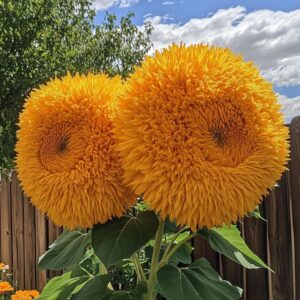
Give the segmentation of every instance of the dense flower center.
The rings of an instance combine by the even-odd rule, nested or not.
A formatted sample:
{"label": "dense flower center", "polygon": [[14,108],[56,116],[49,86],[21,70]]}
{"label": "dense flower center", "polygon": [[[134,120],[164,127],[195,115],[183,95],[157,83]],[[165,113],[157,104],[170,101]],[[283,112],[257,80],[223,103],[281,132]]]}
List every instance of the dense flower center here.
{"label": "dense flower center", "polygon": [[63,123],[52,126],[47,130],[45,132],[40,141],[39,155],[41,163],[47,170],[54,173],[73,170],[79,159],[83,157],[85,150],[85,138],[77,128],[67,122]]}
{"label": "dense flower center", "polygon": [[[253,130],[253,124],[249,124],[246,120],[244,115],[240,108],[226,102],[216,103],[210,107],[204,108],[204,113],[201,115],[206,119],[206,123],[211,124],[208,128],[208,138],[204,140],[203,147],[205,155],[205,160],[215,165],[229,167],[234,167],[243,162],[252,153],[255,146],[255,140],[250,138],[250,134]],[[199,130],[203,130],[205,136],[206,128],[202,128]]]}
{"label": "dense flower center", "polygon": [[68,137],[62,137],[58,144],[57,150],[58,152],[58,154],[63,154],[67,148],[68,144]]}
{"label": "dense flower center", "polygon": [[213,138],[215,142],[218,146],[222,147],[224,146],[226,142],[226,138],[224,130],[217,128],[215,128],[211,130],[211,133]]}

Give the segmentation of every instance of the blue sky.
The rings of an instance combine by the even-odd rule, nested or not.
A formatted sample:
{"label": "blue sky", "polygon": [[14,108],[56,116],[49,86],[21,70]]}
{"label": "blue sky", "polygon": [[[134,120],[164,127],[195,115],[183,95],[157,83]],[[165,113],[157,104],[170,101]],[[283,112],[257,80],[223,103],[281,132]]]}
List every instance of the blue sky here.
{"label": "blue sky", "polygon": [[[119,17],[124,15],[129,12],[135,12],[135,24],[142,24],[144,20],[143,16],[149,13],[153,15],[160,15],[171,14],[175,22],[186,22],[192,18],[206,17],[211,13],[221,9],[237,6],[243,6],[250,12],[255,10],[264,9],[287,11],[295,10],[300,8],[300,0],[256,0],[252,1],[222,0],[154,0],[150,1],[146,0],[142,0],[127,7],[122,7],[115,5],[108,7],[107,11],[114,13]],[[105,15],[105,9],[97,12],[96,22],[100,23]],[[174,2],[174,4],[163,4],[168,2]]]}
{"label": "blue sky", "polygon": [[253,61],[260,69],[264,77],[272,82],[275,90],[279,95],[279,99],[284,106],[284,110],[288,122],[294,115],[300,115],[300,0],[257,0],[251,1],[223,0],[94,0],[94,6],[97,10],[96,23],[101,23],[107,11],[120,17],[125,15],[129,12],[134,12],[135,16],[134,23],[141,27],[146,20],[150,21],[154,27],[152,38],[155,50],[168,46],[171,42],[200,43],[206,43],[229,47],[236,53],[241,53],[245,59]]}

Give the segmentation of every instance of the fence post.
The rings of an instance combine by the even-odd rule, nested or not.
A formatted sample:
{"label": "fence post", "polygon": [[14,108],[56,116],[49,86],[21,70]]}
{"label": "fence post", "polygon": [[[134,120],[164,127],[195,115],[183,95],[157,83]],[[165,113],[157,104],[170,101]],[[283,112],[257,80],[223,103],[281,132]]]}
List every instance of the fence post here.
{"label": "fence post", "polygon": [[295,258],[295,266],[294,264],[295,272],[295,292],[296,294],[295,299],[300,299],[300,217],[299,219],[300,213],[300,116],[293,119],[291,123],[290,132],[291,154],[291,159],[289,164],[291,177],[291,190],[292,208],[293,222],[294,238],[294,242],[295,250],[294,248]]}

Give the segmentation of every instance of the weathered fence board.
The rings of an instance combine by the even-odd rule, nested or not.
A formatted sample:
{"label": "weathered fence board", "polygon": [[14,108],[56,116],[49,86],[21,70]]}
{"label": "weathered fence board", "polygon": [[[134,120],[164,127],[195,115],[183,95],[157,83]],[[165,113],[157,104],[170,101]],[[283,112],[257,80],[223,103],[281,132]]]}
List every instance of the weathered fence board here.
{"label": "weathered fence board", "polygon": [[[215,269],[220,272],[222,277],[244,288],[244,300],[296,300],[300,299],[300,174],[300,117],[293,119],[290,127],[291,157],[289,164],[289,170],[282,177],[278,185],[264,201],[260,208],[262,215],[269,221],[267,222],[253,218],[246,218],[239,223],[240,230],[247,243],[253,251],[269,264],[275,273],[264,270],[245,270],[236,264],[216,253],[210,248],[207,242],[197,237],[194,241],[194,258],[206,257]],[[31,205],[30,201],[22,194],[15,173],[9,181],[2,178],[0,194],[0,260],[12,266],[15,277],[18,281],[18,287],[29,289],[36,288],[41,290],[48,279],[59,273],[39,270],[36,266],[38,258],[60,234],[62,230],[55,225]]]}
{"label": "weathered fence board", "polygon": [[290,130],[291,154],[291,158],[289,166],[290,168],[291,195],[291,209],[293,220],[293,233],[294,250],[295,262],[294,266],[295,278],[296,281],[294,285],[295,293],[297,297],[296,300],[300,299],[300,116],[292,120]]}
{"label": "weathered fence board", "polygon": [[11,266],[16,284],[19,289],[35,289],[42,290],[49,277],[60,273],[40,270],[36,267],[39,256],[43,254],[48,248],[51,243],[61,234],[62,229],[57,227],[32,205],[27,197],[23,195],[15,173],[9,179],[2,178],[1,182],[0,201],[0,222],[1,226],[0,237],[0,260]]}
{"label": "weathered fence board", "polygon": [[[246,242],[251,249],[255,250],[255,253],[266,262],[268,260],[266,239],[267,241],[267,228],[266,223],[262,221],[255,218],[244,218],[244,237]],[[245,291],[245,299],[269,299],[269,295],[268,286],[268,276],[267,272],[261,272],[261,270],[244,270],[245,285],[244,289]],[[263,204],[260,208],[261,213],[262,217],[266,217],[265,214],[265,205]]]}

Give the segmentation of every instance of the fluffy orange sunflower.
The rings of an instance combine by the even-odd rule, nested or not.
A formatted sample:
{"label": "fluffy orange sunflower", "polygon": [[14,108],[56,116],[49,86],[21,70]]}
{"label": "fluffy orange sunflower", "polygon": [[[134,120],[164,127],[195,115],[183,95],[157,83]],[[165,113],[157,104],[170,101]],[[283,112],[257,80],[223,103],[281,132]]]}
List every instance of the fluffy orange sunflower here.
{"label": "fluffy orange sunflower", "polygon": [[198,45],[189,46],[181,45],[173,45],[167,49],[157,53],[152,57],[147,57],[142,65],[128,81],[126,89],[121,97],[120,111],[114,121],[115,126],[116,146],[121,156],[124,170],[124,182],[138,194],[143,194],[146,202],[164,218],[168,216],[181,225],[188,225],[194,230],[203,226],[211,227],[233,222],[255,208],[262,198],[281,176],[288,158],[288,131],[285,126],[278,102],[270,84],[261,77],[258,69],[248,62],[244,62],[241,56],[236,56],[228,49]]}
{"label": "fluffy orange sunflower", "polygon": [[9,282],[5,281],[0,281],[0,295],[3,294],[10,292],[12,292],[14,289]]}
{"label": "fluffy orange sunflower", "polygon": [[97,223],[103,223],[115,216],[120,217],[128,207],[134,203],[135,199],[131,192],[120,182],[123,172],[117,153],[113,148],[115,142],[112,132],[113,126],[111,120],[118,106],[116,99],[122,88],[121,80],[117,77],[110,79],[105,75],[95,75],[91,74],[84,76],[77,75],[73,77],[69,74],[61,79],[55,79],[33,91],[25,103],[25,107],[20,117],[18,140],[16,147],[18,176],[25,192],[39,209],[48,214],[55,224],[64,226],[70,229],[77,227],[87,228]]}

